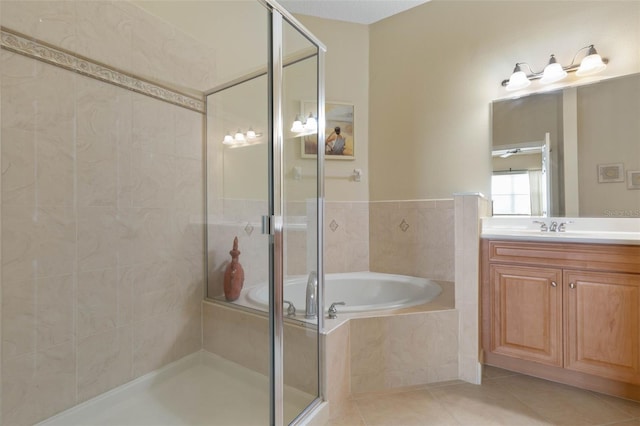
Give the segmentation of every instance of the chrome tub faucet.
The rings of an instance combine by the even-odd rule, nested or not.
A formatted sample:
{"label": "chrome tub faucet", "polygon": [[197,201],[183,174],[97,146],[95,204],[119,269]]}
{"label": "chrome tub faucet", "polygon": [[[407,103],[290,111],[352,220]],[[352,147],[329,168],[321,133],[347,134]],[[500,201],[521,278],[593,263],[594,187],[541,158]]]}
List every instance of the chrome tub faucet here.
{"label": "chrome tub faucet", "polygon": [[305,308],[305,319],[316,319],[318,314],[317,303],[318,279],[317,273],[315,271],[311,271],[308,277],[306,289]]}

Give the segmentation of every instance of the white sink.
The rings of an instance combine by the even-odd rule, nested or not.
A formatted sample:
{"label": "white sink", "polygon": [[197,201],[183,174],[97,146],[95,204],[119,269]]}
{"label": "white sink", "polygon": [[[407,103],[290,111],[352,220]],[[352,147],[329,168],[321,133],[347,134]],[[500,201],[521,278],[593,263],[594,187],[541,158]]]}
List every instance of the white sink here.
{"label": "white sink", "polygon": [[[499,238],[523,240],[561,241],[570,242],[615,243],[622,244],[640,244],[640,218],[617,218],[613,219],[605,218],[531,218],[509,217],[493,217],[482,219],[482,238]],[[541,231],[539,223],[533,221],[543,221],[549,228],[552,221],[560,224],[566,221],[565,232]]]}

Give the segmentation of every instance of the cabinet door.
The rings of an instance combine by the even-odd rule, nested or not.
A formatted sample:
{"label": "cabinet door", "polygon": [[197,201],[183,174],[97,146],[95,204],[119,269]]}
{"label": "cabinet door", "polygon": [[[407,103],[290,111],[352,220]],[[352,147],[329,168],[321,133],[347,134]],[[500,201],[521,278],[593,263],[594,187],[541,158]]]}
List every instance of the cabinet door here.
{"label": "cabinet door", "polygon": [[627,382],[640,383],[639,341],[640,275],[570,271],[564,271],[565,286],[564,291],[567,333],[565,367],[569,369]]}
{"label": "cabinet door", "polygon": [[490,266],[491,313],[491,350],[495,353],[555,366],[562,366],[562,288],[561,283],[562,273],[560,269],[496,265]]}

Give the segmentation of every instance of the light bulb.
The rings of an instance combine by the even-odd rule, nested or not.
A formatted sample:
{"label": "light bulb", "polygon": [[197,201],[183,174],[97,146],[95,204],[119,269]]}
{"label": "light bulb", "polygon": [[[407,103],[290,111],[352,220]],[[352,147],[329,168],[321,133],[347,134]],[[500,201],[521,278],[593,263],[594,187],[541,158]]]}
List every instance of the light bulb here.
{"label": "light bulb", "polygon": [[298,115],[293,123],[293,124],[291,128],[291,132],[300,133],[304,131],[304,127],[302,123],[299,115]]}
{"label": "light bulb", "polygon": [[250,127],[246,135],[247,139],[254,139],[256,138],[256,134],[254,130]]}
{"label": "light bulb", "polygon": [[506,91],[513,91],[522,89],[528,87],[531,83],[531,82],[526,75],[520,68],[520,64],[516,64],[514,71],[509,80],[506,86]]}
{"label": "light bulb", "polygon": [[306,121],[304,127],[308,130],[317,130],[317,122],[315,118],[313,116],[311,112],[309,115],[309,116]]}
{"label": "light bulb", "polygon": [[244,134],[239,130],[238,130],[234,137],[234,140],[237,142],[243,142],[246,140]]}
{"label": "light bulb", "polygon": [[580,66],[576,72],[576,76],[586,76],[595,74],[600,72],[604,70],[606,66],[601,57],[597,52],[593,45],[591,45],[588,52],[587,56],[582,60]]}
{"label": "light bulb", "polygon": [[223,144],[228,145],[230,145],[234,143],[234,140],[230,133],[228,133],[224,136],[223,143]]}
{"label": "light bulb", "polygon": [[559,81],[563,79],[567,76],[567,73],[562,67],[559,63],[557,63],[554,55],[551,55],[549,63],[545,68],[543,72],[543,76],[540,80],[542,84],[548,84],[553,83]]}

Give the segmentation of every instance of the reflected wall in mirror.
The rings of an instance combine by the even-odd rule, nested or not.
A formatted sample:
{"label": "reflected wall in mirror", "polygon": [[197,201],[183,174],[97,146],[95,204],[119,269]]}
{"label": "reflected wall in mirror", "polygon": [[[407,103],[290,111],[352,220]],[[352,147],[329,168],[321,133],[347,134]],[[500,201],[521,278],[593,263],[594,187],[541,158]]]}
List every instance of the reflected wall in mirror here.
{"label": "reflected wall in mirror", "polygon": [[597,166],[605,164],[623,163],[625,178],[629,171],[640,170],[640,74],[633,74],[586,85],[512,99],[495,101],[492,105],[492,146],[493,162],[492,199],[494,203],[494,214],[570,217],[640,217],[640,192],[630,189],[627,181],[599,183]]}

